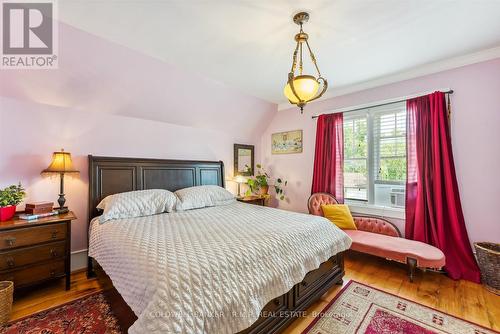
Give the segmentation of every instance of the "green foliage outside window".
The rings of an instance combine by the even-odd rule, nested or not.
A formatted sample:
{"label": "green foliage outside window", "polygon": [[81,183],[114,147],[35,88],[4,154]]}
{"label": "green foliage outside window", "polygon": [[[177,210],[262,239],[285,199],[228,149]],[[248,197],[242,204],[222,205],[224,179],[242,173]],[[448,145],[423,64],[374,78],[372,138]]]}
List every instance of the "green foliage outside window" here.
{"label": "green foliage outside window", "polygon": [[378,178],[379,180],[392,181],[406,181],[406,158],[395,158],[393,159],[380,159],[380,166]]}
{"label": "green foliage outside window", "polygon": [[[379,167],[378,174],[375,179],[387,181],[406,181],[406,146],[405,129],[401,127],[400,123],[405,124],[403,119],[396,127],[390,131],[386,130],[382,132],[378,145],[375,149],[378,153],[379,157],[377,162]],[[366,160],[368,151],[367,128],[367,122],[366,118],[356,119],[344,121],[344,173],[347,174],[346,181],[366,179],[368,175],[368,168]],[[359,186],[360,181],[355,184],[346,184],[347,187]]]}
{"label": "green foliage outside window", "polygon": [[344,123],[344,155],[347,159],[350,158],[367,158],[367,124],[366,119],[358,119],[350,121]]}

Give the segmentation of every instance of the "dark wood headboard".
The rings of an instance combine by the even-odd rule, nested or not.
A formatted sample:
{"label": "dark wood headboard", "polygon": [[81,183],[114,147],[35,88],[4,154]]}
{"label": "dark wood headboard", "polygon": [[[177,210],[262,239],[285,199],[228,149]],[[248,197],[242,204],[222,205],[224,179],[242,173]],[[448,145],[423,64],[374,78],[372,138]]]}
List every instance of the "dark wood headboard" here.
{"label": "dark wood headboard", "polygon": [[106,196],[122,192],[149,189],[164,189],[172,191],[188,187],[202,185],[218,185],[224,187],[224,165],[222,161],[201,161],[179,160],[150,159],[138,158],[104,157],[88,155],[89,167],[89,221],[100,213],[95,207]]}

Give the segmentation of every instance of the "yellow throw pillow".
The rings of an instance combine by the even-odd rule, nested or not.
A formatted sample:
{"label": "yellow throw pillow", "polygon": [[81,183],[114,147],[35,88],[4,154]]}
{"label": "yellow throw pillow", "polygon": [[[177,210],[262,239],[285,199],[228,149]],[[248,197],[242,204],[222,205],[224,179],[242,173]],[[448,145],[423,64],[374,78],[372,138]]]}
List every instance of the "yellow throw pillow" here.
{"label": "yellow throw pillow", "polygon": [[355,230],[357,229],[350,211],[348,206],[344,204],[330,204],[326,205],[320,205],[323,211],[324,217],[328,219],[334,223],[338,227],[342,229],[350,229]]}

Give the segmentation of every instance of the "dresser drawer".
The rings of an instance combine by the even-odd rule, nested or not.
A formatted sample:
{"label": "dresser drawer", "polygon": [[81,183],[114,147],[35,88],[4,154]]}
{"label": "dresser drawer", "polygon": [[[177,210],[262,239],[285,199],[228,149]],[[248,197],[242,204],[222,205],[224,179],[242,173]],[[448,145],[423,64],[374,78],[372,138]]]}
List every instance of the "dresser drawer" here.
{"label": "dresser drawer", "polygon": [[321,264],[319,268],[315,270],[310,272],[305,276],[304,280],[295,287],[295,305],[298,305],[307,300],[307,299],[313,292],[321,287],[323,283],[340,269],[340,268],[337,262],[337,256],[331,258],[327,261]]}
{"label": "dresser drawer", "polygon": [[13,250],[0,252],[0,271],[14,269],[19,267],[44,261],[64,257],[65,253],[65,240],[57,242],[36,246]]}
{"label": "dresser drawer", "polygon": [[0,280],[8,280],[14,282],[14,287],[17,288],[48,279],[65,276],[65,263],[63,259],[62,259],[51,262],[33,266],[23,269],[0,273]]}
{"label": "dresser drawer", "polygon": [[[272,300],[261,309],[260,317],[257,321],[253,323],[251,327],[244,331],[239,333],[271,333],[275,332],[274,327],[282,321],[284,317],[288,317],[291,315],[287,312],[288,306],[287,304],[289,293],[287,293]],[[268,320],[273,317],[272,321]],[[247,316],[243,314],[242,316]]]}
{"label": "dresser drawer", "polygon": [[47,225],[21,228],[13,230],[1,231],[0,234],[0,250],[10,249],[20,247],[33,245],[45,242],[58,240],[62,240],[66,238],[66,223],[59,223]]}

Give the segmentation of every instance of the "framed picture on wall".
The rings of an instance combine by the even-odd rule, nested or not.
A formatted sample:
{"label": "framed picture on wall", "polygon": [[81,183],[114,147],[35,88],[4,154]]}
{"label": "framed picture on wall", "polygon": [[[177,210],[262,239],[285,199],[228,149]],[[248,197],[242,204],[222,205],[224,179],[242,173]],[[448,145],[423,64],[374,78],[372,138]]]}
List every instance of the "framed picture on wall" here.
{"label": "framed picture on wall", "polygon": [[271,150],[272,154],[283,154],[302,153],[303,149],[303,130],[292,130],[294,131],[289,131],[277,133],[272,134],[271,142],[272,148]]}
{"label": "framed picture on wall", "polygon": [[254,149],[255,151],[254,145],[234,144],[234,176],[241,175],[246,176],[250,176],[254,175]]}

